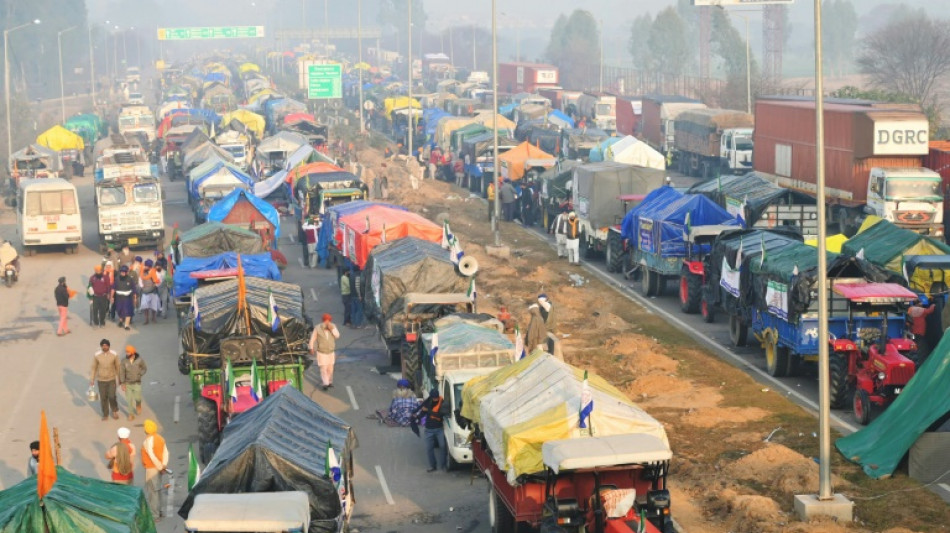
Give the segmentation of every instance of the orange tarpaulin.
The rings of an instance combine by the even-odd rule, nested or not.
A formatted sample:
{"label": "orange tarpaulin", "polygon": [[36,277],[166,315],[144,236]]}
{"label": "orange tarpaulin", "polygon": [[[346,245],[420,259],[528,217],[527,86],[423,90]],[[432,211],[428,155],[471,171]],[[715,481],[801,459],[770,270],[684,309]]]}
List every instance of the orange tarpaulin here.
{"label": "orange tarpaulin", "polygon": [[40,500],[51,490],[57,478],[56,466],[54,462],[51,443],[47,426],[45,411],[41,411],[41,424],[39,441],[40,445],[39,447],[40,455],[38,459],[37,482],[37,493]]}
{"label": "orange tarpaulin", "polygon": [[526,170],[526,166],[542,166],[546,168],[553,167],[556,163],[556,157],[546,152],[526,141],[512,149],[499,156],[501,175],[512,180],[520,180],[524,175]]}
{"label": "orange tarpaulin", "polygon": [[341,172],[345,170],[331,163],[318,161],[316,162],[310,163],[298,166],[288,172],[286,180],[287,183],[293,185],[300,179],[308,175],[332,172]]}
{"label": "orange tarpaulin", "polygon": [[342,228],[341,253],[361,269],[364,267],[369,254],[376,245],[410,236],[433,242],[442,242],[442,227],[416,214],[383,206],[373,206],[356,213],[341,217],[338,222]]}
{"label": "orange tarpaulin", "polygon": [[316,123],[317,121],[314,115],[307,113],[300,112],[296,113],[292,113],[285,116],[283,120],[283,124],[292,124],[297,122],[306,121]]}

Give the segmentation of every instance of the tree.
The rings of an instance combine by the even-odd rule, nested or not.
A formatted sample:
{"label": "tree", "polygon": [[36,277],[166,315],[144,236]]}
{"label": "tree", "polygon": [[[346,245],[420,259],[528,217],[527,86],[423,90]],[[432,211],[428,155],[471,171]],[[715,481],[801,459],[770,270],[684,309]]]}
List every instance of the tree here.
{"label": "tree", "polygon": [[834,23],[822,25],[822,39],[826,70],[833,74],[841,75],[848,70],[854,59],[854,47],[858,23],[857,14],[850,0],[822,0],[822,12],[823,18]]}
{"label": "tree", "polygon": [[630,36],[628,42],[628,50],[631,56],[632,62],[634,67],[644,71],[652,70],[654,61],[649,48],[649,38],[651,27],[653,23],[652,16],[648,13],[644,13],[637,17],[632,23]]}
{"label": "tree", "polygon": [[906,94],[921,104],[928,105],[936,102],[936,85],[950,70],[950,54],[945,53],[950,47],[950,32],[945,21],[935,21],[920,13],[916,13],[891,22],[880,29],[866,36],[863,41],[863,49],[857,61],[862,72],[868,75],[872,86],[892,92]]}
{"label": "tree", "polygon": [[569,17],[559,16],[554,25],[545,53],[546,58],[559,68],[562,85],[569,87],[588,87],[595,84],[594,80],[599,79],[598,75],[601,59],[600,34],[597,22],[589,11],[577,9]]}
{"label": "tree", "polygon": [[[727,13],[722,10],[712,10],[711,30],[712,46],[712,53],[718,58],[719,66],[724,72],[727,82],[719,103],[723,107],[735,109],[747,109],[749,85],[752,85],[752,92],[754,97],[756,87],[760,87],[761,82],[755,58],[747,55],[747,44],[743,35],[736,29]],[[747,78],[747,67],[750,73]]]}
{"label": "tree", "polygon": [[691,54],[685,36],[685,25],[673,7],[669,7],[658,13],[651,27],[648,39],[648,47],[656,63],[657,70],[664,73],[674,75],[680,75],[686,70]]}

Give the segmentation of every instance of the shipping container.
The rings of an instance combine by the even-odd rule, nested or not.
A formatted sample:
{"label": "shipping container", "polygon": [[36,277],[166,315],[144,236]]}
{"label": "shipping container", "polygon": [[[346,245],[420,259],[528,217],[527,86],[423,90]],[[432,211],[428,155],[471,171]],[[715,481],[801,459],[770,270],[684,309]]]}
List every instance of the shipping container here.
{"label": "shipping container", "polygon": [[557,67],[552,65],[520,62],[500,63],[498,67],[498,84],[499,90],[513,94],[521,92],[535,93],[542,88],[550,88],[559,87],[559,72]]}
{"label": "shipping container", "polygon": [[642,99],[638,97],[630,97],[618,96],[616,103],[617,107],[616,114],[616,125],[618,135],[623,136],[630,135],[639,136],[638,130],[642,113]]}
{"label": "shipping container", "polygon": [[655,149],[665,154],[672,150],[673,134],[673,122],[680,112],[690,109],[702,108],[706,107],[702,102],[681,96],[655,95],[653,96],[645,96],[642,100],[642,106],[640,138],[646,142]]}
{"label": "shipping container", "polygon": [[950,192],[950,141],[931,141],[929,145],[929,152],[925,159],[925,166],[937,172],[943,178],[944,192]]}

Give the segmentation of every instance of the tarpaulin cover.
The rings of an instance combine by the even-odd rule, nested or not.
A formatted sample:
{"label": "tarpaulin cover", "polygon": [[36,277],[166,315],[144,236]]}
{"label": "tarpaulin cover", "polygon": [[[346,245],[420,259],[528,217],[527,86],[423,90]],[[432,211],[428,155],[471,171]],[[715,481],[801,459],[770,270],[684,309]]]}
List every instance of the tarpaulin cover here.
{"label": "tarpaulin cover", "polygon": [[252,255],[265,253],[265,251],[261,236],[255,232],[232,225],[215,222],[205,222],[181,234],[181,253],[183,257],[192,257],[201,258],[214,256],[226,252],[233,252]]}
{"label": "tarpaulin cover", "polygon": [[307,139],[302,135],[298,133],[286,131],[280,131],[274,135],[263,139],[256,150],[261,153],[276,152],[284,152],[289,153],[293,152],[302,146],[308,144]]}
{"label": "tarpaulin cover", "polygon": [[338,248],[342,240],[342,231],[339,227],[339,221],[340,217],[359,212],[374,206],[381,206],[408,211],[405,207],[386,203],[363,200],[358,200],[345,203],[333,205],[327,209],[322,218],[317,247],[320,261],[324,262],[327,258],[331,244]]}
{"label": "tarpaulin cover", "polygon": [[13,153],[9,165],[16,161],[42,161],[47,169],[57,172],[62,170],[62,160],[57,152],[39,144],[31,144],[26,147]]}
{"label": "tarpaulin cover", "polygon": [[904,256],[950,255],[950,246],[933,238],[919,234],[907,229],[900,228],[886,220],[882,220],[850,238],[842,247],[842,253],[846,255],[855,256],[863,250],[863,257],[870,262],[902,275],[903,271]]}
{"label": "tarpaulin cover", "polygon": [[339,222],[343,232],[341,247],[342,254],[359,268],[363,268],[373,248],[385,242],[392,242],[402,238],[413,236],[432,242],[442,242],[442,227],[414,213],[382,206],[373,206],[355,213],[340,217]]}
{"label": "tarpaulin cover", "polygon": [[57,479],[50,491],[44,497],[41,505],[37,495],[37,479],[32,476],[0,493],[0,533],[30,533],[34,532],[55,533],[156,533],[155,523],[141,487],[123,485],[75,475],[57,465]]}
{"label": "tarpaulin cover", "polygon": [[272,205],[243,189],[236,189],[227,195],[214,203],[207,215],[208,221],[215,222],[222,222],[231,212],[239,201],[247,201],[269,222],[274,226],[274,239],[279,238],[280,234],[280,217],[278,212]]}
{"label": "tarpaulin cover", "polygon": [[410,107],[421,110],[422,106],[420,102],[414,98],[411,101],[411,105],[408,96],[399,96],[401,97],[387,98],[384,101],[384,110],[386,119],[391,119],[391,113],[395,110],[408,108]]}
{"label": "tarpaulin cover", "polygon": [[465,125],[475,122],[474,117],[459,117],[450,115],[438,119],[438,123],[436,129],[435,136],[433,140],[438,146],[444,150],[449,149],[451,145],[451,136],[453,132]]}
{"label": "tarpaulin cover", "polygon": [[[843,246],[848,239],[847,235],[841,234],[827,236],[825,240],[827,250],[836,253],[842,253]],[[812,239],[808,239],[804,241],[806,245],[812,246],[817,248],[818,244],[818,238],[814,238]]]}
{"label": "tarpaulin cover", "polygon": [[238,69],[239,74],[243,74],[247,72],[259,72],[260,68],[256,63],[247,62],[240,65]]}
{"label": "tarpaulin cover", "polygon": [[[212,270],[237,268],[237,252],[226,252],[208,257],[185,257],[175,269],[173,280],[174,290],[174,296],[178,297],[187,295],[198,286],[198,281],[191,277],[191,273]],[[245,275],[249,278],[254,277],[280,281],[281,277],[280,272],[270,253],[240,255]]]}
{"label": "tarpaulin cover", "polygon": [[493,119],[496,124],[496,126],[500,133],[504,131],[513,132],[516,127],[515,123],[500,113],[494,118],[491,110],[478,110],[473,118],[471,117],[474,123],[480,124],[491,130],[493,126]]}
{"label": "tarpaulin cover", "polygon": [[283,124],[291,124],[296,122],[305,121],[313,123],[316,123],[316,118],[312,114],[304,112],[295,112],[287,115],[283,117]]}
{"label": "tarpaulin cover", "polygon": [[358,444],[351,426],[325,409],[293,387],[286,386],[267,397],[264,401],[238,416],[225,427],[220,445],[177,513],[186,519],[197,494],[301,491],[308,494],[310,503],[310,533],[335,533],[341,525],[343,511],[337,490],[332,480],[326,474],[326,459],[328,444],[332,447],[345,471],[345,483],[348,493],[352,494],[351,477],[352,455]]}
{"label": "tarpaulin cover", "polygon": [[84,141],[87,145],[92,145],[101,137],[108,133],[108,126],[105,121],[95,114],[80,114],[68,118],[64,124],[65,128],[83,137]]}
{"label": "tarpaulin cover", "polygon": [[[287,173],[287,179],[288,183],[296,184],[301,179],[307,177],[319,178],[321,173],[329,173],[344,172],[344,170],[335,164],[321,161],[318,162],[306,163],[295,167]],[[354,180],[357,177],[353,176]]]}
{"label": "tarpaulin cover", "polygon": [[187,154],[188,152],[197,148],[211,141],[211,139],[205,131],[199,128],[192,129],[192,130],[181,144],[180,149],[183,153]]}
{"label": "tarpaulin cover", "polygon": [[176,123],[174,117],[177,115],[186,115],[200,119],[206,123],[216,125],[220,123],[221,117],[214,110],[199,108],[184,108],[176,111],[172,113],[172,124]]}
{"label": "tarpaulin cover", "polygon": [[[687,231],[687,219],[691,228],[714,225],[733,225],[740,228],[740,221],[703,195],[684,194],[674,200],[664,197],[652,200],[647,206],[646,201],[642,202],[634,220],[635,230],[638,235],[636,250],[662,257],[686,257],[687,247],[684,236]],[[700,245],[707,248],[709,245]]]}
{"label": "tarpaulin cover", "polygon": [[660,153],[648,145],[648,144],[628,135],[617,142],[607,147],[604,153],[605,160],[660,170],[666,170],[666,158]]}
{"label": "tarpaulin cover", "polygon": [[438,122],[441,118],[451,116],[449,113],[440,108],[426,108],[423,113],[423,119],[425,123],[425,133],[428,138],[435,134]]}
{"label": "tarpaulin cover", "polygon": [[505,472],[509,482],[514,486],[521,475],[543,472],[541,448],[545,441],[585,437],[590,434],[600,437],[625,434],[650,434],[669,445],[663,425],[629,400],[625,394],[597,375],[590,375],[588,382],[594,406],[587,429],[579,428],[579,419],[584,371],[568,364],[549,354],[538,352],[489,374],[473,378],[464,386],[461,415],[475,423],[493,454],[497,465]]}
{"label": "tarpaulin cover", "polygon": [[590,221],[592,227],[598,229],[619,223],[626,214],[624,202],[618,198],[623,195],[646,194],[662,186],[666,175],[664,171],[611,162],[602,162],[582,165],[574,168],[572,187],[572,196],[574,203],[574,209],[579,217]]}
{"label": "tarpaulin cover", "polygon": [[555,109],[550,112],[547,117],[547,120],[558,125],[561,128],[574,128],[575,124],[574,120],[567,115],[563,112],[559,110]]}
{"label": "tarpaulin cover", "polygon": [[265,125],[264,117],[260,115],[244,109],[239,109],[225,114],[222,118],[222,122],[230,124],[233,120],[237,120],[246,126],[249,130],[253,132],[257,139],[261,139],[263,137]]}
{"label": "tarpaulin cover", "polygon": [[890,476],[915,442],[932,425],[950,412],[950,394],[945,393],[950,389],[950,335],[945,335],[900,394],[884,411],[867,426],[852,434],[837,440],[835,445],[845,458],[862,466],[865,473],[872,478],[882,478]]}
{"label": "tarpaulin cover", "polygon": [[607,160],[605,156],[607,148],[621,140],[621,137],[609,137],[599,142],[590,151],[587,159],[591,162],[598,162]]}
{"label": "tarpaulin cover", "polygon": [[[789,197],[791,192],[752,172],[744,175],[723,175],[718,178],[702,182],[690,188],[689,193],[705,195],[731,212],[736,212],[740,209],[744,210],[743,218],[750,225],[759,220],[767,208],[781,199]],[[815,204],[812,199],[810,203]]]}
{"label": "tarpaulin cover", "polygon": [[660,205],[678,200],[683,194],[669,186],[663,186],[649,192],[639,204],[626,213],[621,223],[621,238],[635,246],[638,241],[638,236],[637,221],[640,213],[656,205]]}
{"label": "tarpaulin cover", "polygon": [[[438,350],[436,356],[479,352],[509,351],[514,358],[514,345],[508,337],[496,329],[462,321],[458,321],[438,328]],[[430,353],[434,346],[432,333],[426,333],[421,336],[426,353]]]}
{"label": "tarpaulin cover", "polygon": [[451,146],[455,154],[457,152],[465,138],[475,136],[490,131],[481,124],[471,123],[460,128],[453,132],[451,140]]}
{"label": "tarpaulin cover", "polygon": [[469,286],[470,278],[460,275],[450,260],[450,251],[442,248],[440,243],[428,241],[413,237],[407,237],[376,246],[369,255],[363,274],[364,278],[363,286],[369,289],[365,298],[367,314],[371,318],[383,316],[390,318],[404,309],[401,298],[408,293],[446,294],[451,293],[464,293]]}
{"label": "tarpaulin cover", "polygon": [[229,152],[210,141],[206,142],[193,149],[183,151],[185,154],[183,161],[184,168],[192,168],[214,157],[221,159],[229,163],[233,163],[233,155]]}
{"label": "tarpaulin cover", "polygon": [[255,182],[253,191],[255,195],[261,198],[266,198],[283,186],[289,194],[290,188],[287,182],[287,176],[288,172],[285,170],[281,170],[262,181]]}
{"label": "tarpaulin cover", "polygon": [[552,155],[542,150],[527,142],[523,143],[499,156],[501,175],[512,180],[519,180],[525,175],[526,169],[529,160],[542,161],[546,163],[542,166],[548,168],[552,166],[556,163],[556,158]]}
{"label": "tarpaulin cover", "polygon": [[[217,368],[221,367],[220,354],[220,341],[229,337],[251,335],[268,338],[264,363],[271,364],[291,363],[307,355],[311,325],[306,317],[301,289],[298,285],[253,277],[245,277],[246,300],[250,314],[251,333],[247,333],[247,322],[243,313],[238,311],[238,281],[234,279],[209,283],[197,289],[193,295],[197,300],[200,314],[199,329],[195,329],[193,316],[189,313],[180,330],[182,357],[196,356],[197,366],[201,368]],[[280,319],[280,326],[275,333],[268,318],[269,296],[273,294]]]}
{"label": "tarpaulin cover", "polygon": [[253,186],[253,180],[245,173],[240,169],[231,164],[219,160],[215,161],[209,161],[192,170],[189,176],[189,188],[190,194],[194,197],[198,197],[199,188],[205,183],[213,178],[218,177],[225,178],[233,182],[238,185],[243,185],[249,188]]}
{"label": "tarpaulin cover", "polygon": [[56,151],[69,150],[83,150],[86,144],[83,137],[59,125],[55,125],[38,136],[36,140],[37,143]]}
{"label": "tarpaulin cover", "polygon": [[546,198],[553,200],[557,199],[564,200],[569,200],[571,195],[571,190],[568,182],[573,178],[573,169],[581,164],[574,160],[567,159],[559,161],[556,166],[544,171],[539,177],[543,184],[543,191]]}

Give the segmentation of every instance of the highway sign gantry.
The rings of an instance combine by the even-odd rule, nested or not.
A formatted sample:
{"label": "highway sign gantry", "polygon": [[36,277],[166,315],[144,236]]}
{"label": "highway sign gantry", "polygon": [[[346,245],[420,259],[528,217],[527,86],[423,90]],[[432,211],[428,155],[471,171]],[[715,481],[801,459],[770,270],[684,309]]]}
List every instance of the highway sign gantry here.
{"label": "highway sign gantry", "polygon": [[163,41],[182,40],[198,40],[221,39],[250,38],[263,38],[265,35],[264,26],[226,26],[224,27],[190,27],[168,28],[158,28],[158,39]]}

